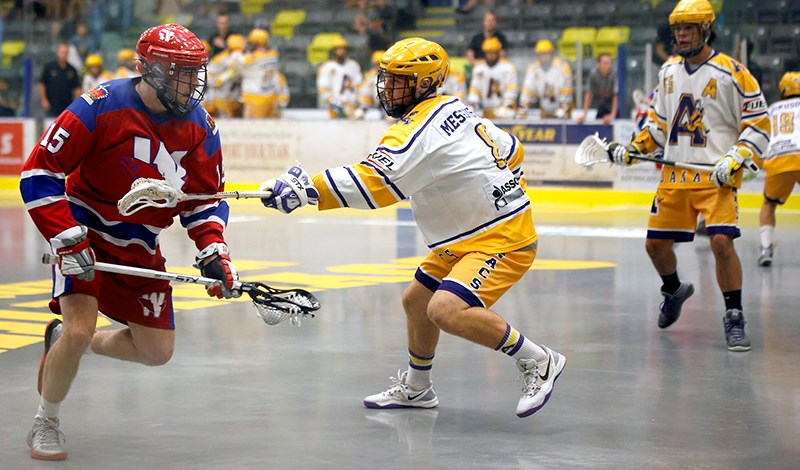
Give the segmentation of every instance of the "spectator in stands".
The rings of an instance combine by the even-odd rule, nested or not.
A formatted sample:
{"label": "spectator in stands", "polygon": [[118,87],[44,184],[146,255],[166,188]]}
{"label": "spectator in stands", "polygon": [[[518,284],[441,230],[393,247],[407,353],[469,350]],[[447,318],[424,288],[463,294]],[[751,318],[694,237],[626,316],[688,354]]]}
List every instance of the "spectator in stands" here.
{"label": "spectator in stands", "polygon": [[256,28],[251,31],[248,37],[250,52],[245,55],[242,74],[242,98],[244,105],[244,118],[280,118],[289,101],[290,93],[285,76],[278,71],[278,51],[268,48],[269,34],[265,29]]}
{"label": "spectator in stands", "polygon": [[115,73],[115,78],[130,78],[140,75],[136,70],[136,63],[135,65],[136,55],[134,50],[127,48],[119,49],[117,56],[118,67]]}
{"label": "spectator in stands", "polygon": [[70,103],[81,94],[81,84],[78,71],[67,62],[70,45],[66,43],[60,43],[57,49],[56,60],[45,65],[43,69],[39,84],[41,106],[46,115],[50,117],[56,117],[64,111]]}
{"label": "spectator in stands", "polygon": [[504,34],[497,29],[497,19],[495,13],[491,11],[487,11],[484,15],[483,22],[483,30],[472,37],[467,50],[466,55],[470,63],[474,66],[478,60],[484,58],[484,54],[482,50],[482,46],[485,40],[494,37],[498,38],[504,50],[508,49],[510,45]]}
{"label": "spectator in stands", "polygon": [[461,0],[459,2],[460,6],[455,11],[462,14],[468,14],[476,8],[480,6],[495,7],[495,0]]}
{"label": "spectator in stands", "polygon": [[363,81],[362,73],[359,64],[348,57],[348,43],[341,37],[332,43],[330,52],[331,58],[320,66],[317,73],[317,83],[318,97],[320,104],[328,109],[331,118],[352,118],[357,107],[358,101],[357,89]]}
{"label": "spectator in stands", "polygon": [[9,92],[10,87],[8,81],[4,78],[0,78],[0,117],[12,117],[16,116],[17,109],[19,108],[19,103],[17,99],[12,98]]}
{"label": "spectator in stands", "polygon": [[569,118],[573,105],[573,91],[571,67],[565,59],[554,55],[554,47],[551,41],[545,39],[537,41],[534,50],[538,58],[527,69],[520,98],[520,108],[540,107],[542,118]]}
{"label": "spectator in stands", "polygon": [[665,23],[658,27],[654,45],[654,53],[652,59],[655,65],[661,66],[673,53],[674,40],[672,30],[669,23]]}
{"label": "spectator in stands", "polygon": [[91,54],[97,52],[98,48],[91,35],[87,24],[83,22],[77,23],[75,34],[71,40],[71,44],[76,48],[82,63]]}
{"label": "spectator in stands", "polygon": [[213,89],[214,103],[218,116],[222,118],[233,118],[242,116],[242,74],[246,41],[241,34],[229,34],[226,41],[226,47],[223,51],[212,58],[207,69],[209,86]]}
{"label": "spectator in stands", "polygon": [[102,83],[106,82],[114,78],[114,75],[109,71],[103,68],[104,63],[102,57],[98,54],[91,54],[86,58],[85,65],[86,68],[82,83],[82,90],[87,91],[93,89]]}
{"label": "spectator in stands", "polygon": [[482,46],[484,58],[474,67],[467,102],[470,106],[485,118],[493,118],[508,119],[514,117],[517,97],[519,91],[517,69],[511,62],[502,57],[502,44],[496,36],[485,40]]}
{"label": "spectator in stands", "polygon": [[226,12],[220,12],[216,19],[215,24],[216,32],[210,37],[208,41],[211,46],[210,57],[214,56],[226,49],[228,36],[232,34],[230,26],[230,18]]}
{"label": "spectator in stands", "polygon": [[616,74],[613,69],[613,63],[610,55],[606,53],[598,55],[596,68],[591,71],[588,80],[583,103],[584,111],[582,115],[577,118],[579,125],[584,123],[590,107],[597,110],[596,119],[603,119],[603,124],[608,125],[617,117],[618,109],[618,82]]}

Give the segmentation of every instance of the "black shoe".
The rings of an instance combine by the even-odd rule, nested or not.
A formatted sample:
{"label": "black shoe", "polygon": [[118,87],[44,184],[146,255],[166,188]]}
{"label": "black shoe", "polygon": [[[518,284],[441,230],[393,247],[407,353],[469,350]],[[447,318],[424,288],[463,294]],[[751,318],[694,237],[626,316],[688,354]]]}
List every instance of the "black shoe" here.
{"label": "black shoe", "polygon": [[38,374],[38,383],[37,387],[40,394],[42,390],[42,385],[43,373],[46,357],[52,345],[60,338],[62,331],[62,322],[58,319],[53,319],[47,324],[44,335],[44,352],[40,364]]}
{"label": "black shoe", "polygon": [[748,351],[751,347],[750,341],[745,332],[745,322],[742,311],[737,309],[728,309],[723,318],[724,328],[728,349],[732,351]]}
{"label": "black shoe", "polygon": [[692,284],[687,282],[681,282],[680,286],[672,295],[665,292],[661,292],[664,297],[664,301],[660,304],[660,314],[658,320],[658,327],[663,329],[668,327],[677,321],[680,316],[682,305],[694,292],[694,288]]}

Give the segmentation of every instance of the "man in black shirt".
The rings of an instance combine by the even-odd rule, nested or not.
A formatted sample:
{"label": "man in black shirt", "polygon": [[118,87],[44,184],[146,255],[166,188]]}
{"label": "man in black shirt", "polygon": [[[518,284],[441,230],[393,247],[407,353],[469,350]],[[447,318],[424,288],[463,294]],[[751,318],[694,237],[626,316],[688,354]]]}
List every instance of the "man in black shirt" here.
{"label": "man in black shirt", "polygon": [[67,59],[69,52],[69,44],[62,42],[58,47],[55,61],[49,63],[44,66],[40,80],[39,87],[42,109],[48,117],[58,117],[81,92],[81,83],[77,70],[67,63]]}
{"label": "man in black shirt", "polygon": [[470,63],[474,65],[477,60],[484,58],[484,54],[482,50],[482,45],[485,40],[496,36],[500,41],[503,47],[503,51],[507,50],[510,46],[509,42],[503,33],[497,30],[497,19],[495,14],[489,10],[484,14],[483,23],[483,31],[473,36],[470,42],[466,55]]}

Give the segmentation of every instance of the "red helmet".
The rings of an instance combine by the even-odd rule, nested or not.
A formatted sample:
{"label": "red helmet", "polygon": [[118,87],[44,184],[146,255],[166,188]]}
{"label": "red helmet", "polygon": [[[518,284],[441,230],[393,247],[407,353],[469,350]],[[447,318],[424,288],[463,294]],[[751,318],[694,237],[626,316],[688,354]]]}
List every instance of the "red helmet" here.
{"label": "red helmet", "polygon": [[145,82],[154,88],[161,103],[169,110],[179,116],[184,116],[197,106],[203,98],[206,85],[206,65],[208,61],[208,52],[196,35],[183,26],[176,24],[167,24],[150,28],[143,32],[138,41],[136,49],[138,57],[137,69],[142,75]]}

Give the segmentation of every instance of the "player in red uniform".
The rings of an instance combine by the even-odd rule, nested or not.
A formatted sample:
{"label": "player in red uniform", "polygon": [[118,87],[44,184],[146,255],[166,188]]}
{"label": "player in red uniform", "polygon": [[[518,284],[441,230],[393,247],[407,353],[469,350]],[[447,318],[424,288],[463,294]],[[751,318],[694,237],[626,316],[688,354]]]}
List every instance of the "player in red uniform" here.
{"label": "player in red uniform", "polygon": [[[129,216],[120,216],[116,204],[137,178],[159,178],[188,193],[214,193],[224,189],[224,171],[218,131],[213,120],[200,104],[205,88],[206,49],[192,32],[180,25],[170,24],[147,29],[137,43],[139,78],[113,80],[86,92],[69,106],[45,132],[23,167],[20,189],[29,214],[57,256],[51,309],[63,318],[52,320],[45,331],[45,351],[39,371],[40,405],[28,438],[32,458],[55,460],[67,458],[63,434],[59,428],[58,410],[77,372],[80,358],[89,346],[97,354],[153,366],[168,363],[174,351],[174,325],[170,283],[94,271],[94,260],[165,271],[165,262],[158,243],[158,234],[178,217],[199,250],[196,263],[204,276],[220,279],[220,283],[208,289],[209,295],[228,298],[237,294],[230,289],[238,277],[223,236],[230,209],[225,201],[194,201],[179,203],[174,209],[147,208]],[[109,331],[95,331],[98,310],[128,327]]]}

